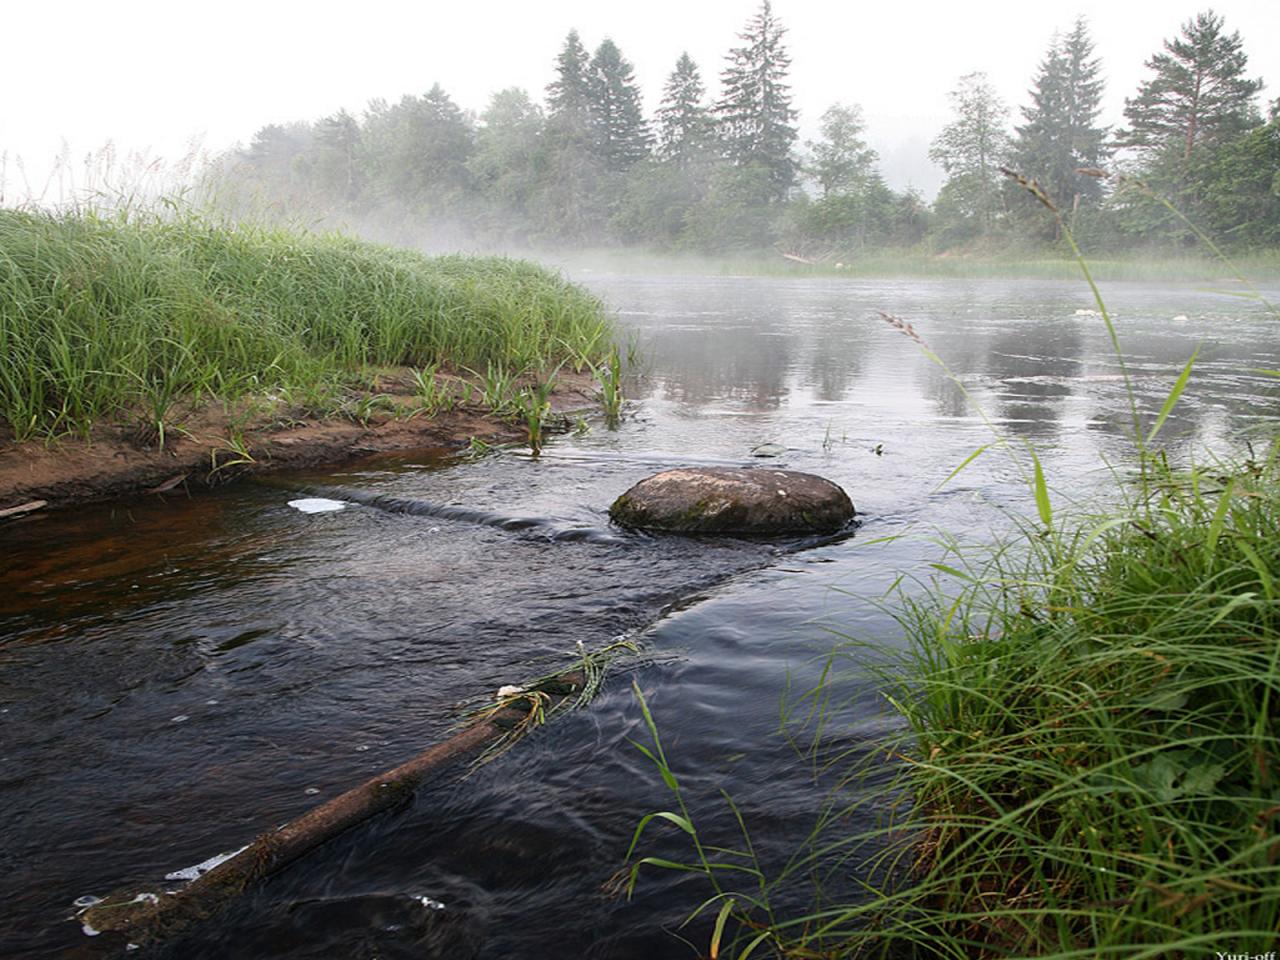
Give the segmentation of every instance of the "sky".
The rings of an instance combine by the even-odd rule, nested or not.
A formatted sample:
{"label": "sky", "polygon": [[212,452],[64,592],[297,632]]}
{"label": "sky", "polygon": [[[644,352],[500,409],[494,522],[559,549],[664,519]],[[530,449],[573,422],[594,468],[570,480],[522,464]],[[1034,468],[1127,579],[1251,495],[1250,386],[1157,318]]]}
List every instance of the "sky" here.
{"label": "sky", "polygon": [[[664,81],[683,50],[695,59],[714,95],[725,54],[759,5],[758,0],[653,0],[624,4],[590,0],[439,2],[224,0],[217,2],[10,2],[0,4],[0,153],[7,192],[40,193],[54,157],[66,147],[74,161],[112,142],[118,155],[133,153],[173,163],[191,152],[193,142],[213,153],[247,141],[265,123],[317,119],[342,107],[358,114],[371,99],[423,93],[438,81],[464,109],[481,112],[493,91],[522,86],[541,99],[568,29],[577,28],[589,50],[610,36],[634,65],[650,111],[656,107]],[[884,175],[896,189],[914,185],[931,197],[943,176],[927,159],[928,144],[950,118],[947,94],[962,75],[981,69],[1012,108],[1014,118],[1055,30],[1068,31],[1077,15],[1087,16],[1107,81],[1103,123],[1121,124],[1124,101],[1149,73],[1143,63],[1202,6],[1191,0],[1080,0],[1062,5],[1025,2],[850,2],[774,0],[774,12],[788,30],[792,90],[803,138],[815,137],[819,114],[834,102],[861,105],[867,121],[866,139],[880,152]],[[1216,0],[1213,7],[1244,40],[1251,74],[1269,81],[1263,97],[1280,97],[1280,0]]]}

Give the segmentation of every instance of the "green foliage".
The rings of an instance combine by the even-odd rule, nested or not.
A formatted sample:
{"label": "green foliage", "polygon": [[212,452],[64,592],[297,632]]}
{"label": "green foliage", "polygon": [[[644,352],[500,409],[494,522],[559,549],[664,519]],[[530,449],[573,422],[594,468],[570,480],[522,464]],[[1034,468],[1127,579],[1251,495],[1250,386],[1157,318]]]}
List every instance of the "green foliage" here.
{"label": "green foliage", "polygon": [[590,101],[589,117],[593,135],[593,148],[600,158],[606,170],[617,173],[623,172],[648,155],[651,136],[642,112],[640,92],[635,80],[632,67],[612,40],[606,39],[599,46],[591,61],[588,82]]}
{"label": "green foliage", "polygon": [[1117,137],[1120,144],[1156,154],[1175,154],[1188,163],[1198,148],[1233,138],[1259,122],[1254,99],[1263,82],[1246,78],[1247,60],[1239,33],[1225,34],[1224,19],[1208,10],[1183,24],[1180,37],[1164,43],[1164,52],[1153,55],[1146,64],[1155,74],[1143,84],[1135,98],[1126,100],[1125,114],[1131,126]]}
{"label": "green foliage", "polygon": [[835,196],[846,196],[858,193],[875,172],[876,152],[868,148],[862,137],[865,127],[861,107],[834,104],[825,111],[820,119],[820,140],[809,142],[810,160],[806,170],[820,187],[820,196],[825,199]]}
{"label": "green foliage", "polygon": [[999,170],[1009,155],[1011,143],[1006,127],[1008,109],[995,92],[983,72],[963,76],[958,86],[950,95],[955,119],[946,126],[930,148],[930,157],[942,166],[948,177],[941,194],[938,207],[941,215],[970,220],[978,233],[990,232],[1001,211],[1003,179]]}
{"label": "green foliage", "polygon": [[754,167],[764,171],[770,189],[766,197],[771,201],[783,200],[795,181],[796,164],[791,151],[797,135],[794,125],[798,113],[792,108],[787,77],[791,61],[782,42],[786,31],[774,15],[769,0],[763,0],[760,9],[749,21],[739,37],[743,44],[730,50],[721,76],[723,93],[716,105],[716,113],[727,157],[736,167]]}
{"label": "green foliage", "polygon": [[[1081,168],[1100,168],[1108,157],[1107,130],[1097,125],[1103,90],[1100,61],[1093,59],[1093,44],[1084,18],[1079,18],[1067,38],[1056,37],[1040,67],[1031,91],[1032,103],[1022,108],[1024,124],[1018,128],[1011,154],[1016,170],[1035,179],[1056,203],[1073,210],[1097,205],[1103,197],[1101,182],[1076,172]],[[1020,197],[1020,209],[1042,222],[1032,197]]]}
{"label": "green foliage", "polygon": [[639,245],[681,251],[782,251],[829,264],[864,261],[886,246],[915,247],[923,254],[962,248],[983,257],[1006,250],[1062,248],[1057,222],[1039,218],[1037,200],[1003,183],[998,169],[1006,163],[1037,182],[1094,250],[1161,249],[1190,245],[1195,235],[1143,192],[1109,191],[1107,181],[1080,173],[1107,162],[1116,143],[1133,148],[1119,160],[1119,171],[1171,198],[1219,243],[1242,248],[1275,244],[1277,179],[1274,132],[1262,126],[1256,98],[1261,82],[1247,78],[1242,43],[1212,12],[1197,16],[1149,63],[1154,73],[1128,104],[1129,127],[1112,143],[1098,122],[1103,70],[1084,19],[1054,39],[1036,72],[1014,139],[1007,128],[1007,111],[981,73],[967,74],[952,95],[956,116],[933,142],[931,154],[948,176],[932,206],[915,193],[891,191],[880,174],[856,106],[835,105],[826,112],[805,155],[798,154],[785,31],[765,1],[728,53],[713,108],[695,62],[684,53],[667,79],[657,114],[648,121],[633,70],[614,41],[604,39],[591,56],[576,30],[569,32],[556,58],[544,112],[525,91],[497,92],[477,123],[437,87],[392,105],[375,100],[360,119],[341,111],[317,122],[264,127],[248,148],[223,157],[205,185],[234,214],[266,214],[276,220],[332,223],[408,246],[603,247]]}
{"label": "green foliage", "polygon": [[143,418],[148,440],[158,442],[170,428],[175,410],[213,398],[226,401],[273,391],[319,409],[332,410],[336,384],[354,381],[368,366],[489,365],[509,369],[540,367],[566,357],[577,363],[595,360],[606,352],[612,330],[598,299],[533,264],[499,258],[430,257],[332,235],[317,235],[248,226],[227,227],[188,211],[108,217],[89,212],[60,215],[0,209],[0,416],[19,438],[88,432],[97,421]]}
{"label": "green foliage", "polygon": [[657,112],[659,153],[661,159],[681,168],[686,168],[705,159],[714,146],[714,123],[709,109],[704,102],[706,91],[696,65],[687,52],[682,54],[666,83],[662,100]]}

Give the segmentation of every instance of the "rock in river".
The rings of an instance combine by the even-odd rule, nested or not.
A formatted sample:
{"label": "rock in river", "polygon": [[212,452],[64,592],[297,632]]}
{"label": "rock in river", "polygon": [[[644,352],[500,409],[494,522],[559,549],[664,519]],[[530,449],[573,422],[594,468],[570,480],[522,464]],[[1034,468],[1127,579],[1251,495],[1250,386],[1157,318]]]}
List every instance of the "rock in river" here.
{"label": "rock in river", "polygon": [[780,470],[731,468],[685,468],[663,471],[637,483],[613,503],[609,512],[614,521],[626,527],[685,533],[772,534],[793,533],[826,533],[838,531],[854,516],[854,507],[846,493],[837,484],[812,474]]}

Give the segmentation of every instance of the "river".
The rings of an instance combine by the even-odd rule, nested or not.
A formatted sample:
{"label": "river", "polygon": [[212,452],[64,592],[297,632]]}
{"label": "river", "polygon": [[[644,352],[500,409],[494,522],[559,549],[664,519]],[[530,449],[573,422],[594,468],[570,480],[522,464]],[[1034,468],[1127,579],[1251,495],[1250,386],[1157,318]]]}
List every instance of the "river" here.
{"label": "river", "polygon": [[[810,760],[780,733],[782,705],[811,686],[840,635],[871,645],[844,653],[829,737],[838,748],[871,755],[898,726],[863,662],[902,643],[895,621],[877,600],[900,578],[928,580],[939,530],[977,541],[999,533],[1030,499],[1011,456],[992,448],[944,484],[966,457],[999,436],[1036,444],[1059,508],[1105,486],[1130,455],[1128,402],[1106,331],[1083,282],[868,280],[582,275],[641,344],[623,424],[555,438],[538,460],[516,450],[472,458],[423,450],[198,494],[133,499],[8,523],[0,528],[0,801],[5,825],[0,867],[0,957],[96,956],[73,916],[73,901],[127,884],[165,885],[164,874],[229,850],[423,748],[449,730],[463,704],[623,636],[642,644],[647,658],[618,672],[590,708],[567,716],[466,778],[429,785],[407,807],[353,830],[265,884],[216,920],[158,955],[178,957],[691,957],[706,948],[706,925],[676,928],[709,891],[699,878],[647,867],[631,900],[608,891],[640,816],[673,803],[653,767],[629,740],[647,740],[631,681],[644,690],[699,823],[709,837],[732,842],[734,826],[719,789],[735,798],[766,865],[779,866],[821,809],[826,787]],[[1218,289],[1107,285],[1141,409],[1152,417],[1193,349],[1202,348],[1190,388],[1164,429],[1175,457],[1267,432],[1279,409],[1277,319],[1224,281]],[[637,536],[608,528],[607,505],[634,482],[663,467],[693,463],[776,466],[822,473],[850,492],[861,522],[852,536],[819,545]],[[543,519],[524,532],[352,504],[335,513],[301,514],[287,502],[316,485]],[[644,853],[687,858],[684,834],[656,829]],[[946,369],[877,312],[906,320]],[[887,763],[862,786],[872,798],[891,773]],[[565,529],[599,533],[565,541],[547,535]]]}

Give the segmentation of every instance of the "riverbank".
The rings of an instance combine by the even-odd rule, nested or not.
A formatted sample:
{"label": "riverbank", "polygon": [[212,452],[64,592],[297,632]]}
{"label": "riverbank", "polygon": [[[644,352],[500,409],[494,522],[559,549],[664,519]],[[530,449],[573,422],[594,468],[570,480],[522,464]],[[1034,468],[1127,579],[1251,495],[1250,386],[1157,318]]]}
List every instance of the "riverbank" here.
{"label": "riverbank", "polygon": [[912,809],[901,826],[914,843],[914,876],[872,906],[880,929],[857,934],[854,941],[928,945],[948,956],[1076,956],[1153,947],[1162,953],[1266,952],[1280,926],[1280,890],[1275,881],[1280,845],[1280,607],[1276,590],[1280,554],[1273,532],[1280,521],[1280,453],[1274,444],[1266,454],[1237,464],[1215,463],[1178,474],[1153,457],[1122,511],[1060,529],[1029,524],[1022,537],[993,551],[954,558],[958,591],[908,605],[901,619],[914,648],[892,697],[913,729],[902,786],[912,796]]}
{"label": "riverbank", "polygon": [[[491,445],[527,441],[527,427],[479,402],[431,412],[424,409],[414,370],[400,370],[376,378],[376,391],[353,396],[349,408],[366,407],[364,418],[340,417],[302,419],[283,408],[238,410],[213,405],[175,414],[176,418],[163,446],[139,442],[134,428],[128,425],[97,426],[88,439],[77,437],[19,443],[0,438],[0,511],[40,501],[52,508],[140,493],[158,493],[219,485],[245,475],[340,463],[380,453],[417,448],[464,449],[476,443]],[[558,373],[548,415],[566,424],[569,414],[598,409],[594,378],[587,373]],[[481,394],[473,378],[437,373],[438,391]],[[516,379],[512,389],[519,390],[524,381]]]}
{"label": "riverbank", "polygon": [[[662,254],[644,252],[607,250],[539,254],[540,259],[555,263],[576,274],[594,272],[681,275],[787,277],[844,277],[856,279],[912,278],[929,279],[1014,279],[1079,281],[1079,264],[1066,252],[1056,255],[1049,251],[1010,252],[946,251],[938,253],[911,248],[903,249],[872,249],[853,255],[808,260],[788,258],[776,250],[722,256]],[[1096,279],[1110,281],[1151,281],[1221,285],[1233,290],[1243,284],[1241,278],[1262,285],[1280,284],[1280,252],[1250,253],[1233,258],[1231,269],[1212,256],[1129,255],[1100,253],[1094,257],[1086,250],[1086,258]]]}
{"label": "riverbank", "polygon": [[32,500],[66,503],[188,482],[218,483],[240,472],[332,462],[382,450],[516,439],[528,432],[512,425],[543,400],[533,388],[554,378],[551,410],[588,406],[589,370],[602,366],[612,346],[613,327],[602,302],[581,288],[534,264],[496,257],[431,257],[342,237],[214,222],[194,213],[62,214],[0,210],[0,487],[0,510]]}

